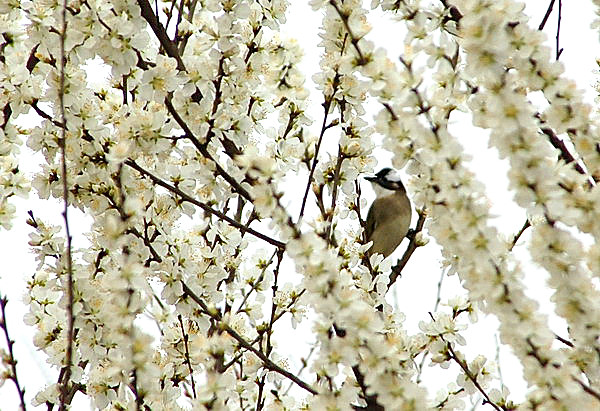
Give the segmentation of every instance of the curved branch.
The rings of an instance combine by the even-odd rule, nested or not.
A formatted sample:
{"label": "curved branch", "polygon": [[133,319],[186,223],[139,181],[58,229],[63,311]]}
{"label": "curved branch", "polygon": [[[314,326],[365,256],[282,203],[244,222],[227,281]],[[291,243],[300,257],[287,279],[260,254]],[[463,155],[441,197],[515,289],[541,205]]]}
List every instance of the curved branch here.
{"label": "curved branch", "polygon": [[317,390],[312,387],[307,383],[298,378],[297,376],[284,369],[276,364],[271,360],[261,351],[256,348],[247,341],[226,323],[222,321],[222,318],[218,310],[210,309],[202,299],[198,296],[182,281],[181,282],[184,292],[195,302],[200,306],[205,313],[215,320],[219,322],[219,326],[236,340],[240,346],[250,351],[254,354],[262,361],[265,368],[278,373],[291,380],[299,386],[312,394],[318,394]]}
{"label": "curved branch", "polygon": [[418,210],[419,217],[415,229],[411,233],[406,236],[410,238],[410,242],[402,257],[392,269],[392,273],[389,281],[388,288],[392,286],[399,276],[401,276],[401,272],[408,262],[414,252],[418,247],[423,245],[418,243],[417,238],[417,234],[422,231],[426,218],[426,212],[423,210]]}

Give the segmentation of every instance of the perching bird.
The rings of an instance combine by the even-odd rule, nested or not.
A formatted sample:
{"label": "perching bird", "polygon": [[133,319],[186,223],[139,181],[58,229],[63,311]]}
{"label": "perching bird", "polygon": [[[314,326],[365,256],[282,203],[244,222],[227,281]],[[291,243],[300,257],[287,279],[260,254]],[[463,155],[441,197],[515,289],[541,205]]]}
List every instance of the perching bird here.
{"label": "perching bird", "polygon": [[381,253],[385,258],[394,251],[408,233],[410,225],[412,211],[410,201],[407,196],[405,188],[397,172],[390,168],[383,168],[373,177],[366,177],[366,179],[377,184],[384,189],[373,202],[370,208],[367,216],[365,232],[367,241],[373,241],[369,254]]}

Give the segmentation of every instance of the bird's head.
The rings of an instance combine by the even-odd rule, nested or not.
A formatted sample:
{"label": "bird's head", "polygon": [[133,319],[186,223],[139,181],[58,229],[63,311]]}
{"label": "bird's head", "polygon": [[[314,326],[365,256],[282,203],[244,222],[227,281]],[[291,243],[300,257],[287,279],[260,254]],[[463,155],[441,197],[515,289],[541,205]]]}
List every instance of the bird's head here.
{"label": "bird's head", "polygon": [[373,176],[365,177],[365,179],[377,184],[382,187],[389,190],[406,190],[402,182],[399,173],[395,170],[387,167],[382,169]]}

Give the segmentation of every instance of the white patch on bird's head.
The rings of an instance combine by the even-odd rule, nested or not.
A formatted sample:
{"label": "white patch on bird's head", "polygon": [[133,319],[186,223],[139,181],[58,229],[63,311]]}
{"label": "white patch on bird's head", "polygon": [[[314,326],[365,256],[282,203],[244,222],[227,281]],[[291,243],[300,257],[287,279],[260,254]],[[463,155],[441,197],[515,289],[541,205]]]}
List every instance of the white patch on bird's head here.
{"label": "white patch on bird's head", "polygon": [[402,181],[401,175],[400,174],[397,170],[389,168],[384,168],[386,169],[381,170],[378,174],[384,171],[385,171],[385,175],[380,176],[386,180],[390,182],[397,183]]}

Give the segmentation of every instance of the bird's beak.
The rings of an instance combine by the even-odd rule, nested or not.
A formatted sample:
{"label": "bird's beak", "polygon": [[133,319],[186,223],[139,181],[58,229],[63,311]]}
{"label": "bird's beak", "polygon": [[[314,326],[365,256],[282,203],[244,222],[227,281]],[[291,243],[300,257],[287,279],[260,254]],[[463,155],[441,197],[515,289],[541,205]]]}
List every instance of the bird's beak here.
{"label": "bird's beak", "polygon": [[372,182],[377,181],[377,176],[365,176],[364,178],[367,180]]}

